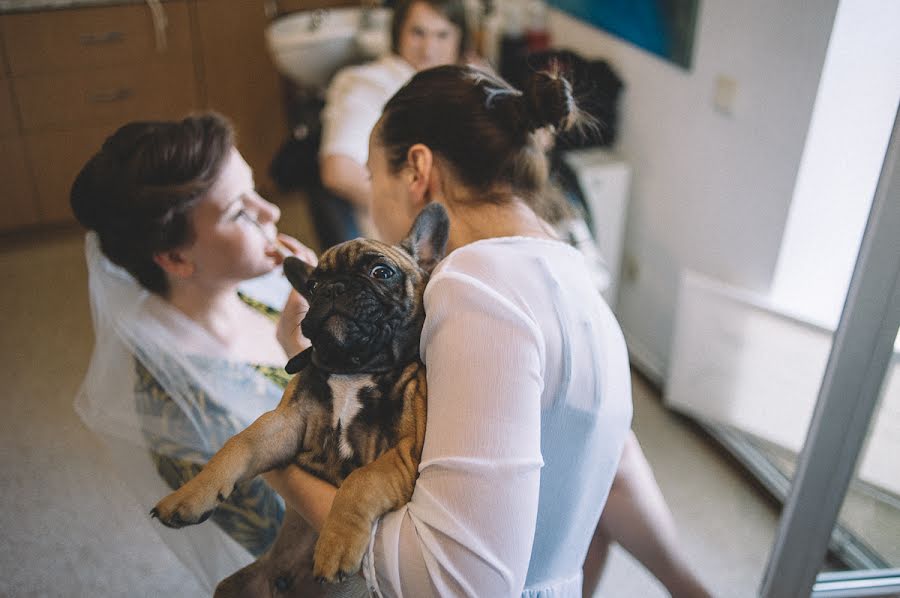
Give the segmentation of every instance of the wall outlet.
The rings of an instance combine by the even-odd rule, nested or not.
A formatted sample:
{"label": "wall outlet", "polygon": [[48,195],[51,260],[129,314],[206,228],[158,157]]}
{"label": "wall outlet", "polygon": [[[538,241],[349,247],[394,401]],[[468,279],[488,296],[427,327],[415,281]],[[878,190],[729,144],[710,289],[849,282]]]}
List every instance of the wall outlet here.
{"label": "wall outlet", "polygon": [[715,81],[713,99],[713,107],[719,112],[728,116],[734,116],[737,93],[737,81],[732,77],[724,75],[718,75]]}
{"label": "wall outlet", "polygon": [[622,267],[622,277],[625,282],[632,284],[636,282],[639,276],[640,272],[639,264],[637,259],[634,255],[626,253],[623,260]]}

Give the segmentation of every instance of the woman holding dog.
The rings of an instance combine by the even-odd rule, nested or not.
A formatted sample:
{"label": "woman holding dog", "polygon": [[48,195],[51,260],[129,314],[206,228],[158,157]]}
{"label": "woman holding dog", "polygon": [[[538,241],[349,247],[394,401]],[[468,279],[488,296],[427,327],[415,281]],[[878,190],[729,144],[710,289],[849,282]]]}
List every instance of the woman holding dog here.
{"label": "woman holding dog", "polygon": [[[420,72],[388,102],[370,138],[368,166],[372,181],[372,216],[384,241],[401,240],[419,211],[430,202],[441,202],[450,216],[449,256],[435,269],[426,292],[426,320],[420,348],[428,371],[428,424],[420,474],[410,503],[379,521],[363,565],[369,587],[384,595],[581,596],[583,589],[582,565],[625,446],[642,457],[629,428],[631,413],[630,376],[624,340],[613,316],[593,287],[582,254],[555,239],[552,229],[540,216],[548,168],[535,132],[566,127],[578,119],[568,82],[552,75],[537,73],[523,94],[493,76],[467,67],[447,66]],[[335,489],[292,466],[267,478],[308,521],[318,528],[330,509]],[[698,582],[694,588],[684,587],[675,595],[705,595]],[[585,564],[594,584],[602,561]]]}
{"label": "woman holding dog", "polygon": [[[381,115],[381,107],[415,72],[444,64],[461,63],[469,47],[469,33],[462,0],[403,0],[395,5],[391,31],[392,54],[366,65],[346,68],[335,77],[328,90],[326,106],[322,113],[323,137],[320,152],[320,174],[323,186],[337,197],[323,199],[340,213],[361,213],[370,210],[373,190],[367,167],[369,134]],[[618,541],[656,576],[674,596],[705,596],[706,592],[680,557],[675,526],[652,472],[634,434],[629,434],[624,446],[622,461],[585,565],[585,596],[592,595],[597,586],[611,543]],[[563,209],[546,215],[558,234],[570,233],[583,223],[564,210],[566,202],[557,202]],[[608,268],[596,254],[590,264],[593,276],[605,284]],[[327,231],[320,231],[328,245],[356,235],[360,227],[353,225],[333,239]],[[349,222],[368,222],[368,218],[345,218]],[[592,241],[584,244],[586,249],[596,251]],[[549,142],[544,136],[542,148]]]}

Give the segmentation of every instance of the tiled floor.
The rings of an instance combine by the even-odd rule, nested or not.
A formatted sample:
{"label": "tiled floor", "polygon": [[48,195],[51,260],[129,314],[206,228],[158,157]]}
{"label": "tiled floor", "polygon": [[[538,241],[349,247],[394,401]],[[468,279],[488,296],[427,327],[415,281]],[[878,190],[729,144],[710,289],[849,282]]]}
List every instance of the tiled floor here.
{"label": "tiled floor", "polygon": [[[0,555],[0,596],[199,596],[197,584],[160,542],[149,519],[110,471],[100,443],[83,427],[72,409],[72,400],[89,359],[92,341],[81,233],[72,230],[0,241],[0,381],[4,417],[0,418],[0,464],[3,474]],[[635,378],[635,429],[679,524],[685,552],[716,596],[738,597],[755,595],[774,532],[776,512],[718,451],[690,425],[661,407],[656,393],[639,378]],[[615,550],[599,593],[603,597],[649,597],[667,595],[629,556]],[[302,203],[285,203],[284,229],[308,240],[308,228],[302,226]]]}

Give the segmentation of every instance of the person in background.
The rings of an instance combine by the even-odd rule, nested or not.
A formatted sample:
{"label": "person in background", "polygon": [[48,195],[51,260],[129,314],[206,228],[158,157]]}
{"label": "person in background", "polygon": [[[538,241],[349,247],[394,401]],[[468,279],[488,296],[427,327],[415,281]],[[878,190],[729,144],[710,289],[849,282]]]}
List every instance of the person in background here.
{"label": "person in background", "polygon": [[[221,116],[206,113],[176,122],[133,122],[118,129],[80,171],[71,189],[71,204],[77,220],[88,229],[86,248],[96,345],[75,405],[84,423],[108,443],[113,463],[147,512],[159,498],[195,475],[225,441],[278,403],[289,377],[281,366],[307,345],[297,332],[306,305],[283,278],[278,267],[286,250],[314,264],[317,257],[295,239],[277,232],[280,210],[255,192],[252,172],[235,147],[231,125]],[[217,582],[265,551],[277,535],[284,509],[281,498],[259,478],[242,483],[212,516],[214,524],[177,532],[159,530],[163,539],[210,593]],[[263,277],[276,292],[260,301],[248,295],[245,284]]]}
{"label": "person in background", "polygon": [[336,197],[332,207],[341,213],[340,225],[343,230],[335,232],[321,231],[324,247],[362,234],[373,237],[367,214],[368,206],[371,199],[371,186],[366,168],[368,150],[367,139],[386,101],[418,71],[436,66],[460,62],[464,59],[470,45],[468,24],[463,0],[402,0],[394,6],[391,28],[391,53],[373,62],[343,69],[334,78],[327,91],[326,104],[322,112],[322,139],[320,149],[320,177],[324,188]]}

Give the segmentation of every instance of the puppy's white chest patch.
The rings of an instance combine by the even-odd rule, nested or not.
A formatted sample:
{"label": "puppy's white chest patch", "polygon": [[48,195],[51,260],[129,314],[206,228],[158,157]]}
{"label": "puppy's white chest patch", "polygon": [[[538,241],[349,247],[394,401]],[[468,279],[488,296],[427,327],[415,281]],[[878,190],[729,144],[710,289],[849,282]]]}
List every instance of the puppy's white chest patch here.
{"label": "puppy's white chest patch", "polygon": [[340,375],[334,374],[329,377],[328,382],[333,397],[332,429],[337,429],[340,424],[339,447],[340,455],[344,458],[352,458],[353,450],[347,438],[347,426],[354,418],[362,406],[359,400],[359,393],[365,386],[371,386],[371,377],[367,375]]}

